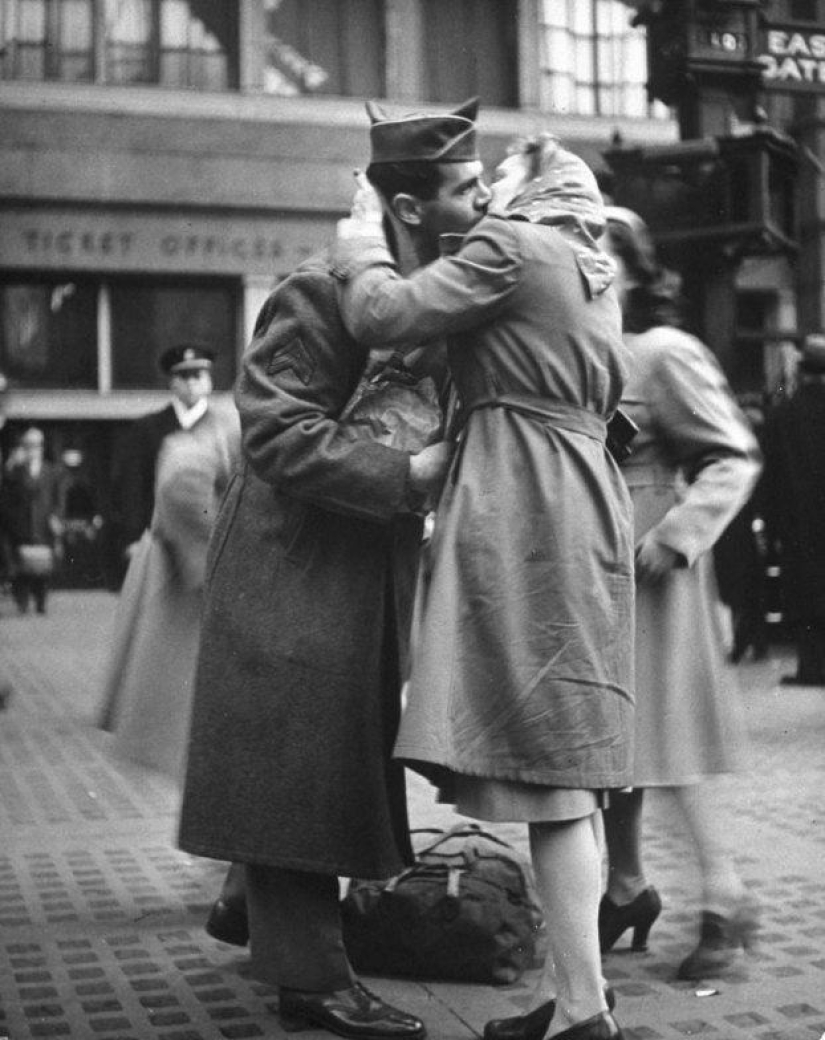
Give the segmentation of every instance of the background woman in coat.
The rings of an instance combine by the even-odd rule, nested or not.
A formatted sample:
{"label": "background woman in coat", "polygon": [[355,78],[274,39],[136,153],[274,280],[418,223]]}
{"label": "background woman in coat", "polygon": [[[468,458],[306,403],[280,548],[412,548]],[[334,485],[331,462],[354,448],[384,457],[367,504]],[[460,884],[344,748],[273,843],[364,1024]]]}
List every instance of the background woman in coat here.
{"label": "background woman in coat", "polygon": [[644,948],[648,932],[661,908],[660,898],[645,877],[640,840],[644,787],[670,788],[685,820],[700,862],[704,891],[701,941],[678,969],[681,978],[701,978],[727,968],[755,927],[754,913],[725,844],[721,821],[714,810],[708,776],[735,770],[743,740],[743,729],[725,660],[724,639],[710,549],[749,496],[759,472],[759,448],[714,358],[698,340],[675,327],[675,310],[645,226],[635,214],[621,208],[609,208],[607,244],[618,266],[617,282],[631,367],[621,406],[640,428],[624,471],[634,505],[636,548],[636,741],[634,791],[613,796],[605,816],[609,861],[608,888],[600,909],[599,926],[602,950],[609,950],[626,929],[634,928],[633,948]]}
{"label": "background woman in coat", "polygon": [[[605,445],[606,421],[618,404],[624,376],[619,309],[609,288],[612,267],[594,242],[603,226],[601,200],[591,171],[550,137],[527,144],[501,165],[495,205],[510,203],[506,216],[487,216],[467,235],[457,255],[438,260],[409,279],[400,278],[380,233],[380,213],[365,196],[355,202],[358,218],[339,224],[336,269],[343,277],[342,313],[355,338],[372,345],[417,342],[447,333],[450,366],[467,420],[457,459],[439,504],[418,643],[413,655],[408,702],[394,754],[444,787],[451,782],[459,811],[483,819],[528,821],[533,860],[547,919],[557,990],[547,992],[537,1022],[515,1025],[567,1040],[610,1040],[622,1034],[607,1011],[597,937],[600,861],[594,826],[600,790],[629,783],[632,721],[632,552],[629,504],[620,474]],[[512,1026],[488,1023],[487,1036],[502,1037]],[[416,213],[407,196],[398,196],[402,216]]]}

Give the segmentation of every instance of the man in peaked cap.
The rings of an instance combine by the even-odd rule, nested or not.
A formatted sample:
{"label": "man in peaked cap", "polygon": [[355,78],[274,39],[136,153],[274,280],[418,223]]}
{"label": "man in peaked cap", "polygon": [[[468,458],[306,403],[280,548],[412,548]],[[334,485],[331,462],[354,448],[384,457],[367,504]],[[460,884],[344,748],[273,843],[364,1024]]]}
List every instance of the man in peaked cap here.
{"label": "man in peaked cap", "polygon": [[150,523],[154,506],[154,487],[157,458],[165,436],[180,430],[190,430],[207,416],[209,395],[213,392],[211,371],[214,358],[213,352],[196,343],[182,343],[170,347],[161,354],[157,364],[167,378],[172,401],[161,410],[142,416],[130,428],[115,461],[113,484],[113,523],[117,530],[117,562],[119,584],[135,546]]}
{"label": "man in peaked cap", "polygon": [[[213,537],[179,837],[180,846],[189,852],[234,863],[206,927],[212,936],[244,946],[249,937],[254,977],[279,988],[279,1015],[288,1028],[311,1024],[356,1040],[415,1040],[425,1035],[421,1019],[392,1007],[360,985],[347,957],[340,911],[338,877],[388,878],[412,863],[402,768],[390,760],[400,712],[401,665],[408,633],[426,494],[441,483],[449,461],[451,446],[435,444],[416,454],[354,436],[339,419],[365,369],[369,351],[348,336],[340,318],[329,254],[311,258],[277,286],[260,313],[235,392],[244,432],[244,464],[225,497]],[[382,187],[398,244],[413,265],[435,257],[441,232],[465,232],[480,218],[490,198],[475,145],[475,101],[450,114],[387,119],[373,107],[371,176]]]}

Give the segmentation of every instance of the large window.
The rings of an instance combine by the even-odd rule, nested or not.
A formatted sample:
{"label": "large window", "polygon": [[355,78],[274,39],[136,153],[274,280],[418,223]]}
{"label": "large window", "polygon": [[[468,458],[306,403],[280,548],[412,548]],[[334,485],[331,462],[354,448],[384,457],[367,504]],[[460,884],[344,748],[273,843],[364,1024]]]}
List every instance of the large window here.
{"label": "large window", "polygon": [[91,81],[94,77],[93,51],[94,31],[94,14],[92,0],[65,0],[58,2],[43,0],[0,0],[0,65],[3,77],[35,80],[56,79],[67,81]]}
{"label": "large window", "polygon": [[265,88],[268,92],[282,95],[321,94],[347,96],[384,96],[386,92],[385,67],[384,0],[266,0],[267,26]]}
{"label": "large window", "polygon": [[162,284],[126,280],[112,282],[109,288],[111,314],[112,382],[113,389],[129,389],[164,385],[165,381],[158,368],[157,359],[166,348],[177,343],[190,342],[210,347],[216,355],[213,377],[217,389],[224,390],[231,388],[235,372],[234,358],[236,295],[234,286],[225,282],[174,282]]}
{"label": "large window", "polygon": [[486,106],[513,107],[518,105],[517,22],[518,4],[498,0],[424,0],[423,8],[426,73],[424,87],[426,100],[452,102],[478,94]]}
{"label": "large window", "polygon": [[41,280],[11,281],[0,284],[0,369],[12,384],[41,388],[62,387],[80,389],[97,386],[96,325],[96,286],[89,281],[55,278]]}
{"label": "large window", "polygon": [[10,276],[0,282],[0,368],[12,386],[28,389],[109,390],[145,390],[165,387],[165,379],[158,367],[158,358],[167,347],[184,342],[197,343],[215,352],[214,381],[217,390],[229,390],[235,378],[239,296],[236,280],[215,278],[151,280],[126,278],[107,280],[46,275],[19,277]]}
{"label": "large window", "polygon": [[[90,81],[118,83],[155,83],[167,86],[219,90],[237,85],[237,7],[221,0],[0,0],[0,77],[7,79]],[[96,38],[102,39],[103,47],[95,47]]]}
{"label": "large window", "polygon": [[652,106],[648,103],[645,90],[647,71],[645,32],[630,27],[632,11],[618,0],[541,0],[542,55],[541,60],[541,107],[546,111],[583,115],[638,117],[668,116],[667,108],[657,103]]}

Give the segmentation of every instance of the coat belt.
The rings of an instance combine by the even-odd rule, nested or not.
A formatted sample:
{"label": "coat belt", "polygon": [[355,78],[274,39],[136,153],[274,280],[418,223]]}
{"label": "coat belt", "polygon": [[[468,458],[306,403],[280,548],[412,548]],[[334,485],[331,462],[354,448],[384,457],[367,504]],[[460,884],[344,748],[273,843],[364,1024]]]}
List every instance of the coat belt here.
{"label": "coat belt", "polygon": [[581,406],[561,401],[551,400],[532,395],[508,393],[479,399],[470,403],[466,409],[467,418],[474,411],[486,408],[503,408],[540,421],[550,426],[581,434],[605,444],[607,433],[607,422],[602,416]]}

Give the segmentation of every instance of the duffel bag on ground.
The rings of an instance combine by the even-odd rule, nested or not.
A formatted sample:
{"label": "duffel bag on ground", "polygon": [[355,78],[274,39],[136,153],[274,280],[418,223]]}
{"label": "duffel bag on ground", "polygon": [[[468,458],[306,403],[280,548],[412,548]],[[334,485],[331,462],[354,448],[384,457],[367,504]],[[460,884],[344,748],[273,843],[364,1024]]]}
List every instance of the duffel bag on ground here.
{"label": "duffel bag on ground", "polygon": [[353,881],[342,904],[343,932],[347,952],[357,972],[428,979],[506,984],[515,982],[534,961],[537,933],[543,922],[527,864],[510,845],[475,825],[461,824],[443,833],[419,852],[414,865],[389,881]]}

